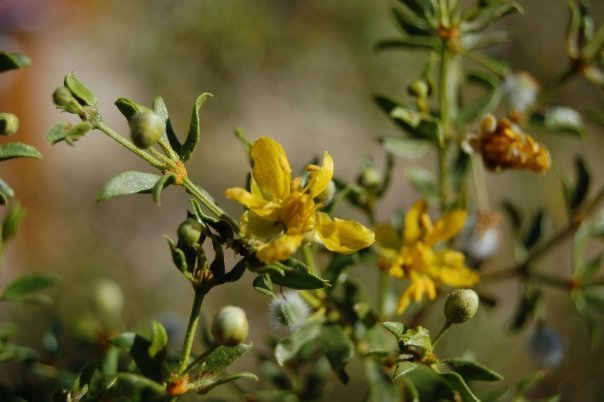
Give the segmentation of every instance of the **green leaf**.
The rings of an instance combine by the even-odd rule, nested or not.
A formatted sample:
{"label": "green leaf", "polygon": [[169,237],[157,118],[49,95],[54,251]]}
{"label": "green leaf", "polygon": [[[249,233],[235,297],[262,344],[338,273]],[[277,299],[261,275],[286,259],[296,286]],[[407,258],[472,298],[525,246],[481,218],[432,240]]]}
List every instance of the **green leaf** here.
{"label": "green leaf", "polygon": [[358,261],[358,254],[343,254],[333,253],[330,261],[326,268],[324,269],[323,274],[324,277],[331,285],[333,287],[340,276],[347,268],[354,264]]}
{"label": "green leaf", "polygon": [[176,176],[172,173],[166,173],[156,182],[152,189],[152,193],[153,201],[158,205],[160,205],[161,199],[161,193],[165,187],[167,187],[172,184],[176,183]]}
{"label": "green leaf", "polygon": [[133,194],[150,192],[161,177],[154,174],[136,171],[126,171],[115,176],[108,181],[103,188],[97,200],[102,201],[110,199],[115,197]]}
{"label": "green leaf", "polygon": [[460,30],[470,32],[482,31],[493,23],[507,15],[514,12],[522,12],[521,6],[515,2],[509,2],[496,2],[484,8],[477,13],[476,18],[464,22],[460,24]]}
{"label": "green leaf", "polygon": [[[423,350],[426,352],[432,352],[432,344],[429,333],[427,329],[419,326],[414,329],[409,329],[400,337],[399,341],[399,345],[402,345],[406,347],[418,348]],[[403,352],[405,350],[400,350]]]}
{"label": "green leaf", "polygon": [[462,377],[458,374],[454,372],[449,372],[440,374],[440,377],[448,384],[450,388],[459,393],[462,398],[464,402],[481,402],[472,392]]}
{"label": "green leaf", "polygon": [[301,262],[294,259],[290,258],[280,263],[272,264],[278,269],[283,269],[283,272],[280,274],[272,270],[268,272],[273,283],[293,289],[303,290],[318,289],[330,286],[329,282],[315,275],[309,271],[308,267]]}
{"label": "green leaf", "polygon": [[254,380],[259,381],[256,375],[252,373],[248,372],[241,372],[215,378],[203,377],[199,380],[191,384],[191,389],[200,394],[205,394],[207,393],[217,386],[231,382],[240,379],[245,378]]}
{"label": "green leaf", "polygon": [[365,372],[367,380],[369,383],[369,395],[367,399],[368,402],[389,402],[400,401],[402,397],[400,387],[398,384],[393,383],[390,377],[385,373],[382,365],[373,359],[363,359],[365,367]]}
{"label": "green leaf", "polygon": [[467,381],[499,381],[503,379],[503,377],[490,369],[478,363],[471,361],[457,358],[443,360],[442,362],[446,364],[454,371],[463,377]]}
{"label": "green leaf", "polygon": [[265,273],[257,276],[253,282],[253,286],[256,290],[262,294],[271,298],[271,299],[275,297],[273,290],[271,276]]}
{"label": "green leaf", "polygon": [[236,264],[232,269],[221,278],[219,279],[219,283],[234,282],[238,281],[242,277],[246,270],[247,265],[245,257],[238,262]]}
{"label": "green leaf", "polygon": [[176,154],[180,155],[182,151],[182,146],[175,133],[171,124],[167,108],[163,99],[163,98],[158,96],[154,98],[152,106],[153,111],[163,119],[166,123],[166,134],[169,143],[171,147],[176,153]]}
{"label": "green leaf", "polygon": [[418,139],[412,139],[397,137],[380,137],[378,140],[386,151],[397,157],[408,159],[416,159],[424,156],[430,148],[431,145],[429,141]]}
{"label": "green leaf", "polygon": [[12,53],[4,51],[0,51],[0,73],[16,69],[20,69],[27,66],[31,65],[31,60],[26,56],[22,54],[18,53]]}
{"label": "green leaf", "polygon": [[511,32],[507,30],[502,31],[497,31],[477,33],[468,33],[462,36],[460,41],[461,43],[461,48],[467,51],[472,51],[479,50],[503,43],[509,42],[512,37]]}
{"label": "green leaf", "polygon": [[180,249],[179,249],[171,238],[167,236],[165,237],[168,242],[170,249],[173,263],[183,274],[187,279],[191,280],[193,279],[190,273],[191,270],[189,269],[187,259],[185,253]]}
{"label": "green leaf", "polygon": [[471,83],[477,84],[484,88],[487,93],[471,104],[465,105],[460,113],[459,118],[460,122],[464,124],[468,124],[494,110],[499,104],[502,98],[503,93],[501,89],[501,81],[487,74],[479,72],[473,72],[468,75],[468,82]]}
{"label": "green leaf", "polygon": [[401,376],[404,376],[410,372],[417,368],[418,364],[413,362],[404,361],[398,363],[394,373],[393,376],[392,380],[394,381],[398,380]]}
{"label": "green leaf", "polygon": [[543,233],[544,227],[544,222],[545,214],[543,209],[539,208],[535,213],[530,227],[523,240],[523,244],[526,249],[532,248],[541,238]]}
{"label": "green leaf", "polygon": [[437,50],[439,46],[439,42],[436,38],[428,36],[409,36],[404,38],[398,39],[383,40],[378,42],[375,46],[375,50],[379,50],[380,51],[384,50],[401,49],[409,49],[413,50],[418,49]]}
{"label": "green leaf", "polygon": [[386,330],[387,330],[391,333],[396,337],[397,341],[401,338],[405,330],[405,327],[403,323],[397,322],[383,322],[382,324]]}
{"label": "green leaf", "polygon": [[42,158],[42,154],[33,147],[29,145],[16,142],[12,142],[14,143],[9,143],[0,145],[0,161],[8,160],[15,158],[26,157],[40,159]]}
{"label": "green leaf", "polygon": [[132,348],[134,344],[137,334],[132,332],[125,332],[127,333],[122,333],[109,339],[107,342],[112,345],[122,350],[129,352]]}
{"label": "green leaf", "polygon": [[339,324],[326,324],[321,327],[321,332],[319,338],[321,344],[324,352],[333,370],[341,381],[345,384],[349,381],[349,377],[345,370],[345,366],[354,357],[354,346],[352,342]]}
{"label": "green leaf", "polygon": [[199,376],[215,375],[225,370],[234,362],[251,350],[252,344],[240,344],[236,346],[220,346],[211,351],[199,367]]}
{"label": "green leaf", "polygon": [[428,23],[406,6],[403,5],[392,9],[393,16],[398,24],[405,34],[412,36],[420,35],[421,36],[428,35],[432,29]]}
{"label": "green leaf", "polygon": [[200,108],[204,105],[208,98],[212,97],[213,95],[209,93],[204,93],[198,97],[194,105],[189,129],[187,137],[179,153],[180,158],[184,163],[188,160],[198,144],[200,139],[200,123],[199,112]]}
{"label": "green leaf", "polygon": [[602,252],[586,263],[579,266],[575,269],[573,273],[573,277],[583,280],[592,278],[598,271],[602,265],[604,261],[604,252]]}
{"label": "green leaf", "polygon": [[135,114],[144,112],[149,110],[149,109],[129,99],[125,98],[119,98],[115,101],[115,105],[126,119],[130,121]]}
{"label": "green leaf", "polygon": [[502,78],[506,76],[510,71],[509,65],[505,62],[501,60],[494,57],[490,56],[483,52],[468,52],[462,54],[472,61],[496,74],[498,77]]}
{"label": "green leaf", "polygon": [[437,5],[435,0],[398,0],[400,2],[408,7],[419,16],[434,16]]}
{"label": "green leaf", "polygon": [[321,325],[316,322],[309,322],[294,332],[289,336],[280,340],[275,347],[275,357],[279,365],[282,365],[289,360],[296,356],[296,355],[304,345],[316,339],[321,334]]}
{"label": "green leaf", "polygon": [[148,349],[149,356],[154,357],[163,350],[165,349],[168,343],[168,335],[165,329],[162,324],[152,319],[152,330],[151,343]]}
{"label": "green leaf", "polygon": [[19,278],[8,285],[4,290],[0,296],[0,300],[15,301],[22,301],[27,296],[29,296],[33,293],[54,285],[55,285],[57,281],[56,277],[46,274],[37,274]]}
{"label": "green leaf", "polygon": [[537,307],[538,303],[541,298],[541,292],[529,283],[524,283],[518,306],[514,317],[509,325],[509,331],[516,332],[523,328],[527,321],[533,314]]}
{"label": "green leaf", "polygon": [[[166,368],[163,360],[164,354],[159,352],[151,356],[151,351],[160,352],[154,347],[152,347],[152,342],[137,334],[133,333],[123,333],[107,341],[108,343],[120,349],[128,352],[133,359],[136,365],[143,375],[157,382],[161,382],[166,374]],[[163,335],[158,335],[158,345],[162,343]]]}
{"label": "green leaf", "polygon": [[590,174],[586,164],[583,158],[579,156],[575,160],[575,185],[569,195],[569,204],[572,211],[577,210],[582,204],[585,200],[589,189],[590,183]]}
{"label": "green leaf", "polygon": [[523,217],[519,209],[515,205],[508,201],[504,201],[502,205],[502,209],[509,219],[513,229],[516,234],[520,231],[523,220]]}
{"label": "green leaf", "polygon": [[88,122],[83,122],[73,125],[67,122],[63,122],[55,125],[48,133],[46,138],[48,143],[53,145],[59,142],[64,141],[71,145],[80,139],[85,135],[92,129],[92,125]]}
{"label": "green leaf", "polygon": [[82,105],[92,106],[96,106],[97,102],[97,99],[93,92],[84,85],[75,77],[74,73],[69,73],[65,78],[64,84],[72,93],[78,100]]}
{"label": "green leaf", "polygon": [[14,197],[14,190],[2,179],[0,179],[0,205],[5,205],[10,198]]}
{"label": "green leaf", "polygon": [[26,215],[26,211],[19,202],[13,202],[10,206],[2,224],[2,231],[1,236],[4,243],[8,241],[13,238],[16,234],[24,219]]}
{"label": "green leaf", "polygon": [[428,170],[422,168],[416,167],[418,168],[409,168],[405,171],[405,175],[411,183],[414,188],[422,197],[432,201],[436,200],[438,196],[437,186],[435,178],[432,172]]}

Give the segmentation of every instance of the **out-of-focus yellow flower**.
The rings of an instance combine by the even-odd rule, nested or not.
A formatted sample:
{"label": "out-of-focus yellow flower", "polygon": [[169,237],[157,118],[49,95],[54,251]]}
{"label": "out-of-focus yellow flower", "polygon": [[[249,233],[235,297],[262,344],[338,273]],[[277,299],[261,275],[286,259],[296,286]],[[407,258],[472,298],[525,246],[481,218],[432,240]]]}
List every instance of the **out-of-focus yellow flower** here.
{"label": "out-of-focus yellow flower", "polygon": [[469,143],[471,147],[482,155],[483,162],[488,169],[497,171],[508,168],[521,169],[527,168],[537,173],[546,173],[551,167],[551,159],[549,151],[541,144],[535,141],[533,137],[525,133],[516,125],[504,118],[497,119],[489,114],[483,121],[480,134],[469,137]]}
{"label": "out-of-focus yellow flower", "polygon": [[340,253],[352,253],[369,246],[374,242],[374,233],[358,222],[331,218],[319,210],[323,205],[315,199],[329,187],[334,170],[333,158],[325,151],[322,166],[308,165],[307,169],[310,173],[304,185],[301,177],[291,178],[291,169],[285,152],[280,144],[268,137],[263,137],[253,143],[250,150],[252,167],[251,192],[241,188],[230,188],[226,190],[226,197],[236,201],[248,208],[241,219],[242,233],[260,241],[255,255],[263,262],[267,263],[286,259],[305,243],[315,238],[322,242],[329,250]]}
{"label": "out-of-focus yellow flower", "polygon": [[423,200],[414,204],[406,214],[405,218],[402,238],[392,226],[385,224],[378,225],[375,229],[377,243],[380,256],[380,268],[386,270],[392,277],[409,279],[410,284],[401,295],[396,314],[402,314],[412,301],[419,302],[426,296],[432,301],[436,296],[436,287],[441,284],[456,287],[469,287],[475,284],[479,278],[477,274],[466,266],[463,253],[447,248],[436,248],[438,244],[447,241],[459,233],[464,226],[468,214],[463,210],[452,210],[433,223],[427,212],[427,203]]}

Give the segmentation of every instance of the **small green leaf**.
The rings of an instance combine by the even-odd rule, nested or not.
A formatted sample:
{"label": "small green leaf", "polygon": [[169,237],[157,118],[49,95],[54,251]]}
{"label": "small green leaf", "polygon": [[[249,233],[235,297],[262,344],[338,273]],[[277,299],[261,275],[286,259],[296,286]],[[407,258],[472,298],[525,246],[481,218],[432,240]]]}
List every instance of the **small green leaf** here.
{"label": "small green leaf", "polygon": [[103,188],[98,198],[98,201],[104,201],[115,197],[133,194],[150,192],[161,177],[154,174],[136,171],[126,171],[115,176],[108,181]]}
{"label": "small green leaf", "polygon": [[401,376],[404,376],[413,370],[417,368],[418,364],[413,362],[404,361],[398,363],[394,373],[393,376],[392,380],[394,381],[398,380]]}
{"label": "small green leaf", "polygon": [[115,101],[115,105],[126,119],[130,121],[135,114],[144,112],[149,110],[149,109],[129,99],[125,98],[119,98]]}
{"label": "small green leaf", "polygon": [[182,151],[182,146],[175,133],[171,124],[167,108],[163,99],[164,98],[157,96],[159,97],[154,98],[152,106],[153,111],[163,119],[166,123],[166,134],[169,143],[171,147],[177,155],[180,155]]}
{"label": "small green leaf", "polygon": [[168,242],[170,249],[173,263],[183,274],[187,279],[191,280],[193,279],[189,271],[190,271],[188,265],[187,259],[185,253],[180,249],[179,249],[171,238],[167,236],[164,236]]}
{"label": "small green leaf", "polygon": [[515,2],[509,2],[493,2],[493,4],[483,8],[477,13],[475,18],[464,22],[460,25],[460,29],[464,31],[475,32],[482,31],[493,23],[507,15],[514,12],[522,12],[521,6]]}
{"label": "small green leaf", "polygon": [[2,224],[2,231],[1,235],[2,239],[2,242],[6,242],[13,238],[16,234],[24,219],[26,215],[26,211],[19,202],[13,202],[10,206]]}
{"label": "small green leaf", "polygon": [[481,66],[489,70],[501,78],[505,77],[510,71],[509,65],[505,62],[501,60],[494,57],[490,56],[483,52],[470,52],[464,54],[467,58]]}
{"label": "small green leaf", "polygon": [[523,287],[518,306],[514,317],[509,325],[509,331],[516,332],[523,328],[527,321],[533,314],[537,307],[538,303],[541,298],[541,292],[529,283],[525,283]]}
{"label": "small green leaf", "polygon": [[464,402],[481,402],[472,392],[462,377],[458,374],[454,372],[449,372],[440,374],[440,376],[449,386],[453,390],[459,393],[462,398]]}
{"label": "small green leaf", "polygon": [[391,333],[399,340],[403,334],[405,330],[405,327],[403,323],[397,322],[393,322],[387,321],[389,322],[383,322],[382,324],[386,330],[387,330]]}
{"label": "small green leaf", "polygon": [[519,209],[513,204],[511,202],[505,201],[502,205],[502,209],[509,219],[513,229],[516,234],[520,231],[523,220],[523,217]]}
{"label": "small green leaf", "polygon": [[274,298],[275,296],[272,289],[272,281],[270,275],[265,273],[257,276],[253,282],[253,286],[256,290],[262,294],[271,298]]}
{"label": "small green leaf", "polygon": [[575,160],[575,185],[569,195],[570,201],[570,206],[573,211],[580,207],[586,198],[589,189],[590,183],[590,174],[586,164],[582,157],[577,157]]}
{"label": "small green leaf", "polygon": [[5,205],[10,198],[14,197],[14,190],[2,179],[0,179],[0,205]]}
{"label": "small green leaf", "polygon": [[503,377],[489,368],[475,362],[458,358],[448,359],[441,361],[446,364],[454,371],[463,377],[467,381],[499,381],[503,379]]}
{"label": "small green leaf", "polygon": [[535,213],[530,227],[527,232],[523,240],[523,244],[526,249],[530,249],[532,247],[541,239],[543,232],[544,226],[544,222],[545,214],[543,209],[539,208]]}
{"label": "small green leaf", "polygon": [[74,73],[69,73],[65,78],[64,84],[72,93],[78,100],[82,105],[92,106],[96,106],[97,102],[97,99],[93,92],[85,86],[75,77]]}
{"label": "small green leaf", "polygon": [[418,139],[413,139],[397,137],[382,137],[378,139],[386,151],[397,157],[408,159],[416,159],[424,156],[430,148],[431,145],[429,141]]}
{"label": "small green leaf", "polygon": [[198,144],[200,139],[200,125],[199,110],[209,98],[213,96],[212,94],[208,93],[204,93],[198,97],[193,108],[190,126],[187,137],[185,141],[182,145],[179,155],[182,161],[185,162],[188,160]]}
{"label": "small green leaf", "polygon": [[218,281],[221,283],[232,282],[236,282],[242,277],[246,270],[247,266],[246,260],[243,258],[227,273]]}
{"label": "small green leaf", "polygon": [[162,324],[152,319],[152,330],[151,343],[148,349],[149,356],[154,357],[163,350],[165,349],[168,343],[168,335],[165,329]]}
{"label": "small green leaf", "polygon": [[80,139],[85,135],[92,129],[92,125],[88,122],[83,122],[73,125],[67,122],[63,122],[55,125],[48,133],[46,138],[48,143],[53,145],[59,142],[64,141],[71,145]]}
{"label": "small green leaf", "polygon": [[112,345],[120,349],[125,351],[130,352],[134,344],[137,334],[132,332],[125,332],[127,333],[122,333],[114,337],[109,339],[107,342]]}
{"label": "small green leaf", "polygon": [[375,50],[407,49],[419,49],[438,50],[439,42],[436,38],[428,36],[409,36],[404,38],[400,39],[383,40],[378,42],[375,47]]}
{"label": "small green leaf", "polygon": [[429,333],[427,329],[420,326],[414,329],[409,329],[401,336],[399,340],[399,344],[408,347],[418,348],[428,352],[432,352],[432,344]]}
{"label": "small green leaf", "polygon": [[33,293],[48,287],[55,285],[57,281],[56,277],[45,274],[38,274],[34,275],[23,277],[16,280],[9,284],[0,296],[0,300],[15,301],[22,301],[24,297],[29,296]]}
{"label": "small green leaf", "polygon": [[14,143],[9,143],[0,145],[0,161],[8,160],[14,158],[26,157],[40,159],[42,158],[42,154],[33,147],[29,145],[16,142],[12,142]]}
{"label": "small green leaf", "polygon": [[373,402],[400,401],[402,397],[399,384],[393,383],[390,377],[385,373],[382,365],[373,359],[363,359],[365,367],[365,372],[367,380],[369,383],[369,395],[366,402]]}
{"label": "small green leaf", "polygon": [[403,5],[392,9],[393,16],[401,29],[402,29],[404,33],[411,36],[418,35],[422,36],[430,34],[431,29],[430,25],[424,20],[407,7]]}
{"label": "small green leaf", "polygon": [[471,104],[465,105],[462,110],[459,116],[460,123],[468,124],[474,122],[475,120],[484,116],[495,109],[499,104],[502,98],[503,93],[501,89],[501,81],[488,74],[480,72],[473,72],[468,75],[468,83],[479,84],[487,93]]}
{"label": "small green leaf", "polygon": [[153,201],[158,205],[160,205],[161,197],[161,193],[164,188],[176,183],[176,176],[172,173],[166,173],[158,180],[153,187],[152,192]]}
{"label": "small green leaf", "polygon": [[272,282],[282,286],[294,289],[303,290],[318,289],[326,287],[330,285],[329,282],[315,275],[309,271],[308,267],[301,262],[291,258],[279,263],[270,265],[275,265],[277,269],[284,268],[284,269],[281,275],[272,270],[269,272]]}
{"label": "small green leaf", "polygon": [[16,69],[20,69],[27,66],[31,65],[31,60],[26,56],[22,54],[18,53],[12,53],[4,51],[0,51],[0,73]]}
{"label": "small green leaf", "polygon": [[437,193],[437,186],[435,178],[432,172],[428,170],[422,168],[416,167],[418,168],[409,168],[405,171],[405,175],[412,185],[417,192],[424,198],[430,200],[434,200],[438,198]]}
{"label": "small green leaf", "polygon": [[321,344],[324,352],[332,368],[342,383],[347,384],[349,377],[345,370],[345,366],[354,357],[354,346],[352,342],[340,325],[334,324],[326,324],[321,327],[321,332],[319,338]]}
{"label": "small green leaf", "polygon": [[279,365],[283,365],[287,361],[296,356],[296,355],[304,345],[316,339],[321,334],[321,325],[316,322],[309,322],[297,330],[287,337],[280,340],[275,348],[275,357]]}
{"label": "small green leaf", "polygon": [[207,393],[217,386],[231,382],[236,380],[245,378],[254,380],[258,382],[258,378],[255,374],[248,372],[241,372],[228,375],[210,379],[207,377],[203,377],[199,380],[191,384],[191,389],[199,394],[205,394]]}
{"label": "small green leaf", "polygon": [[199,372],[200,376],[209,375],[215,375],[225,370],[234,362],[251,350],[252,344],[240,344],[236,346],[220,346],[216,348],[204,359],[202,364],[199,367]]}

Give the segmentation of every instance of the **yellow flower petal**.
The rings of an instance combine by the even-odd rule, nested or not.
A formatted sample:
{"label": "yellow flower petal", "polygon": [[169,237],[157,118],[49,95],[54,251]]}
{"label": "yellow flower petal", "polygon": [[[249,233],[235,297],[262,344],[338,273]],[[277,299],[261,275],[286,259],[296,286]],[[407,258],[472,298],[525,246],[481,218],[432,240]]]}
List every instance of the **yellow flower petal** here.
{"label": "yellow flower petal", "polygon": [[427,215],[427,203],[425,200],[421,200],[412,205],[412,206],[408,211],[405,217],[404,226],[404,244],[410,244],[420,240],[422,238],[424,231],[422,228],[422,217]]}
{"label": "yellow flower petal", "polygon": [[430,276],[442,283],[454,287],[467,287],[472,286],[478,282],[479,278],[478,274],[465,265],[465,256],[460,252],[449,249],[445,249],[436,253],[434,264],[430,267]]}
{"label": "yellow flower petal", "polygon": [[252,235],[260,239],[270,239],[280,234],[284,228],[282,224],[263,218],[252,211],[248,210],[243,215],[241,219],[241,230],[246,235]]}
{"label": "yellow flower petal", "polygon": [[317,226],[316,231],[319,237],[327,249],[335,252],[347,254],[353,253],[369,246],[374,242],[375,236],[373,232],[358,222],[338,219],[333,220],[325,213],[317,212]]}
{"label": "yellow flower petal", "polygon": [[250,153],[252,164],[252,174],[266,200],[283,200],[290,192],[291,174],[291,169],[285,152],[280,144],[269,137],[262,137],[253,143]]}
{"label": "yellow flower petal", "polygon": [[459,233],[463,228],[467,219],[467,211],[460,209],[454,210],[447,213],[440,219],[436,221],[433,227],[433,230],[428,233],[424,238],[424,242],[429,245],[433,245],[450,239]]}
{"label": "yellow flower petal", "polygon": [[377,224],[373,229],[375,236],[376,240],[376,244],[379,248],[381,252],[389,253],[393,252],[397,253],[402,245],[400,236],[395,229],[395,228],[388,224]]}
{"label": "yellow flower petal", "polygon": [[311,171],[307,186],[305,186],[309,189],[311,197],[313,198],[317,196],[323,192],[328,186],[333,176],[334,170],[334,164],[332,158],[326,150],[323,157],[323,166],[316,170]]}
{"label": "yellow flower petal", "polygon": [[274,221],[278,219],[280,214],[280,206],[274,202],[263,199],[256,196],[242,188],[228,188],[225,193],[226,198],[236,201],[253,211],[261,217]]}
{"label": "yellow flower petal", "polygon": [[287,258],[299,248],[304,238],[304,235],[291,235],[285,234],[262,246],[257,250],[256,255],[259,260],[265,263],[276,262]]}

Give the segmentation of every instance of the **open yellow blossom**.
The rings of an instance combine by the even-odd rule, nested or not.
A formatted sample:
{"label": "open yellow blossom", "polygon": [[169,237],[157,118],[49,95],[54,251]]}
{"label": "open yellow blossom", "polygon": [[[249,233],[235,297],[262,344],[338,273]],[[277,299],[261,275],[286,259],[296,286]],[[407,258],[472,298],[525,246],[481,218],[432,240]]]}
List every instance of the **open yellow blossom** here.
{"label": "open yellow blossom", "polygon": [[333,176],[334,166],[331,156],[325,151],[322,166],[312,165],[306,167],[310,173],[305,183],[298,177],[291,179],[291,169],[285,152],[280,144],[268,137],[263,137],[253,143],[250,150],[252,168],[251,191],[241,188],[230,188],[226,190],[226,197],[236,201],[248,208],[241,220],[242,231],[244,235],[252,237],[260,241],[256,255],[261,262],[268,263],[286,259],[305,243],[315,238],[321,241],[327,249],[340,253],[352,253],[369,246],[374,242],[374,233],[358,222],[331,218],[318,210],[323,206],[314,199],[328,187]]}
{"label": "open yellow blossom", "polygon": [[419,201],[412,206],[405,216],[403,239],[391,225],[381,224],[375,228],[378,248],[381,256],[380,261],[380,267],[386,270],[392,277],[409,279],[410,284],[401,295],[396,314],[402,314],[411,302],[420,302],[426,295],[429,300],[435,299],[437,286],[442,284],[454,287],[469,287],[475,284],[479,279],[477,274],[465,265],[465,257],[463,253],[447,248],[436,248],[438,244],[449,240],[459,233],[465,224],[467,213],[463,210],[452,210],[433,223],[427,212],[427,202]]}

